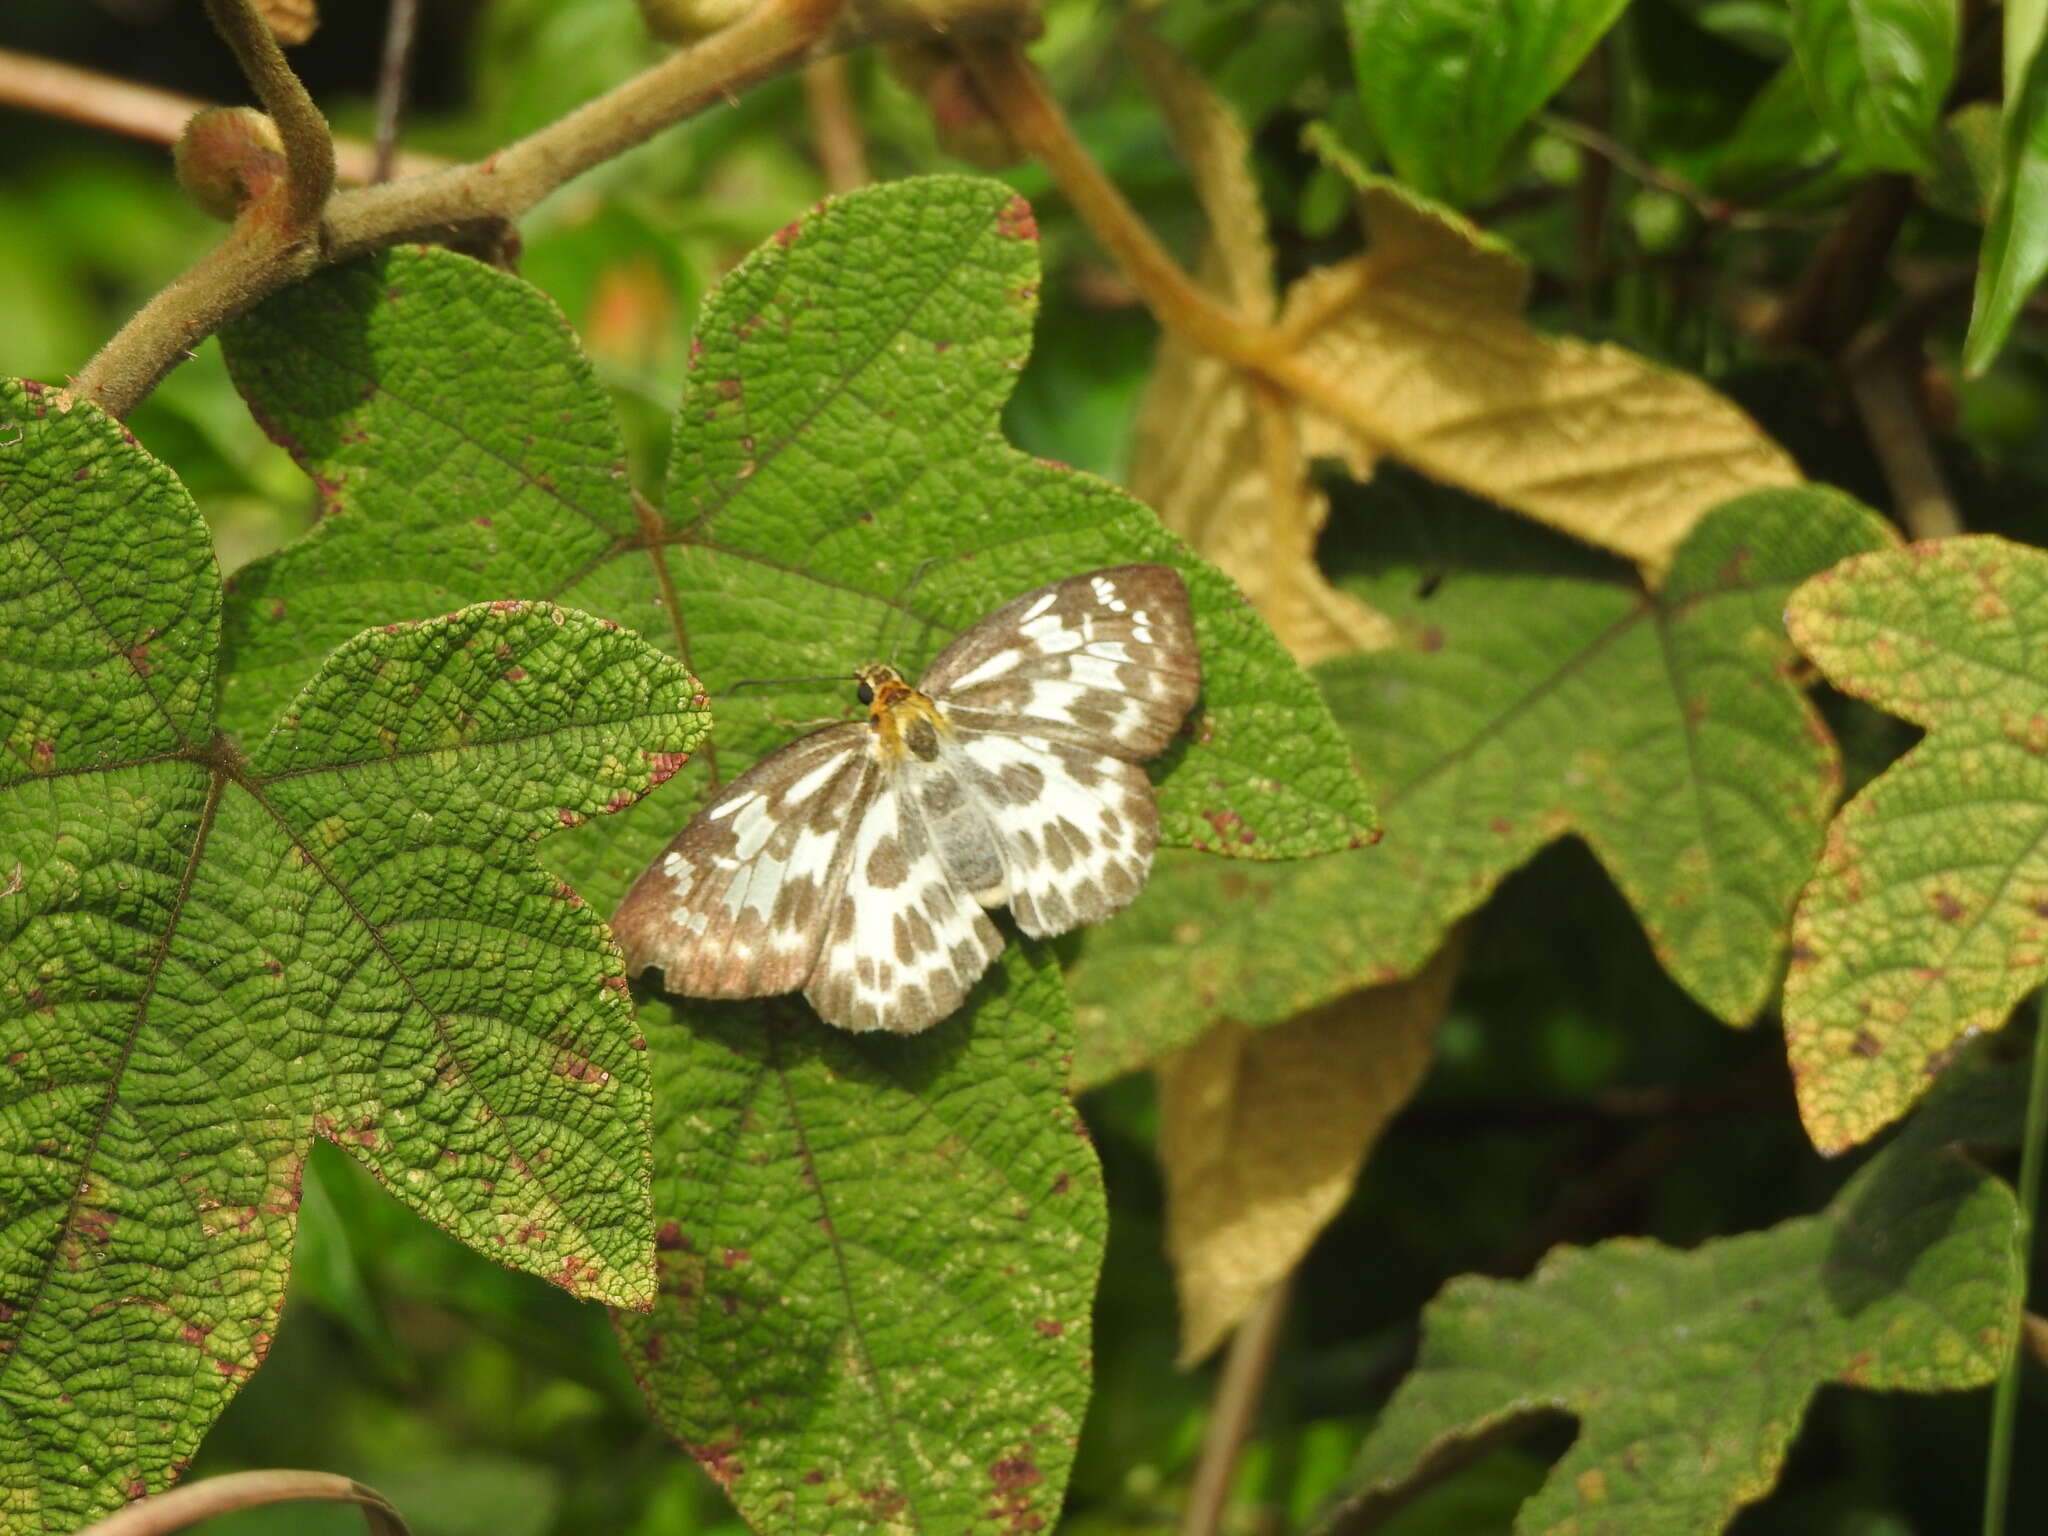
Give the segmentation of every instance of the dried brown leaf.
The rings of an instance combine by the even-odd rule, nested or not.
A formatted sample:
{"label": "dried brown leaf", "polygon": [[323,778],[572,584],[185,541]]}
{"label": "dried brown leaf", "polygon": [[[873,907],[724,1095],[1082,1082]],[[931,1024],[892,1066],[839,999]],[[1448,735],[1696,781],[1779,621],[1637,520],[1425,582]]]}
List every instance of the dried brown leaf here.
{"label": "dried brown leaf", "polygon": [[1386,1122],[1408,1101],[1427,1067],[1434,1030],[1446,1009],[1462,946],[1456,934],[1421,971],[1399,983],[1365,989],[1279,1025],[1252,1031],[1226,1022],[1160,1065],[1161,1123],[1158,1151],[1167,1182],[1168,1245],[1182,1307],[1182,1364],[1198,1361],[1220,1343],[1268,1289],[1290,1272],[1347,1197],[1367,1154]]}

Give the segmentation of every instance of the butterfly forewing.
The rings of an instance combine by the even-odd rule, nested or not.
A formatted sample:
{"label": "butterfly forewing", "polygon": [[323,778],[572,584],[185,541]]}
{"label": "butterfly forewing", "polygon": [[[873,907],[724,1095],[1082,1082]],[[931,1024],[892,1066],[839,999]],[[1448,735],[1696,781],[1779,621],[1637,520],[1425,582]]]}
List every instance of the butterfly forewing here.
{"label": "butterfly forewing", "polygon": [[1137,762],[1162,752],[1200,692],[1199,660],[1183,581],[1169,566],[1131,564],[1065,579],[1012,600],[945,648],[919,684],[961,729],[1002,731],[1063,742]]}
{"label": "butterfly forewing", "polygon": [[670,991],[701,997],[751,997],[795,990],[804,986],[816,962],[827,920],[847,880],[848,831],[861,821],[876,793],[880,771],[870,754],[864,725],[846,724],[815,732],[769,755],[715,796],[637,881],[612,920],[631,974],[650,966],[660,968]]}

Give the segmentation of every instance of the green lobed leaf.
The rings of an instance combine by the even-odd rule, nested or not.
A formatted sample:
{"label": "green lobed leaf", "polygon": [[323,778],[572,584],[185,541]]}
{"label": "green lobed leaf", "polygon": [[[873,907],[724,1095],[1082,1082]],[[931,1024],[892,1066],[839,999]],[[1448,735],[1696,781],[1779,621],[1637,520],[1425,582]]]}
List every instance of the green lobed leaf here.
{"label": "green lobed leaf", "polygon": [[1332,661],[1316,669],[1387,823],[1378,849],[1290,866],[1222,867],[1187,858],[1164,859],[1133,909],[1087,938],[1069,978],[1082,1033],[1077,1080],[1089,1084],[1157,1058],[1224,1016],[1255,1027],[1414,971],[1503,877],[1561,834],[1585,839],[1641,918],[1662,964],[1703,1005],[1733,1024],[1754,1017],[1775,984],[1793,903],[1814,862],[1840,777],[1836,750],[1817,714],[1786,675],[1793,656],[1778,615],[1786,593],[1806,575],[1885,540],[1877,518],[1842,494],[1817,487],[1750,493],[1710,512],[1681,547],[1664,588],[1648,594],[1614,564],[1439,492],[1404,503],[1383,474],[1373,509],[1372,564],[1342,584],[1400,625],[1404,646]]}
{"label": "green lobed leaf", "polygon": [[1793,0],[1791,41],[1816,112],[1859,167],[1923,173],[1932,168],[1936,125],[1956,67],[1957,12],[1950,0]]}
{"label": "green lobed leaf", "polygon": [[1797,907],[1785,997],[1787,1044],[1805,1125],[1817,1148],[1830,1152],[1855,1144],[1906,1110],[1935,1080],[1962,1039],[2001,1026],[2013,1005],[2048,973],[2048,661],[2033,619],[2048,589],[2048,554],[1991,536],[1970,536],[1859,557],[1818,576],[1794,593],[1787,610],[1792,636],[1838,687],[1927,729],[1928,736],[1845,805],[1830,828],[1824,858]]}
{"label": "green lobed leaf", "polygon": [[555,828],[620,808],[672,773],[706,730],[688,673],[616,627],[541,605],[502,603],[359,635],[336,652],[246,756],[214,732],[212,688],[222,599],[203,525],[176,479],[93,406],[58,411],[39,386],[0,384],[0,684],[7,734],[0,765],[0,1347],[0,1474],[11,1491],[0,1530],[60,1531],[174,1479],[225,1402],[265,1355],[282,1300],[306,1152],[316,1133],[342,1144],[411,1207],[487,1253],[584,1295],[633,1306],[651,1299],[647,1063],[633,1036],[618,957],[595,913],[537,867],[530,844]]}
{"label": "green lobed leaf", "polygon": [[[254,404],[324,484],[337,514],[315,538],[252,574],[229,602],[239,688],[272,690],[319,652],[273,609],[333,604],[380,613],[524,583],[645,633],[720,684],[767,682],[722,701],[714,771],[726,776],[853,700],[839,677],[879,652],[911,669],[999,603],[1058,574],[1139,558],[1171,560],[1188,577],[1203,651],[1206,691],[1188,730],[1158,764],[1163,836],[1192,843],[1228,814],[1254,836],[1228,851],[1257,858],[1308,853],[1370,835],[1371,815],[1321,697],[1226,580],[1164,532],[1147,510],[1106,483],[1021,455],[1001,440],[997,413],[1027,352],[1037,272],[1030,210],[997,183],[930,177],[839,198],[792,225],[726,277],[700,319],[662,507],[638,506],[632,532],[602,541],[613,444],[581,429],[602,406],[557,319],[515,279],[440,252],[397,252],[274,298],[228,335],[231,367]],[[774,1271],[789,1307],[751,1329],[791,1325],[759,1359],[748,1354],[768,1333],[720,1334],[718,1319],[627,1326],[656,1406],[749,1514],[798,1508],[815,1524],[1049,1520],[1059,1503],[1086,1386],[1086,1315],[1101,1249],[1096,1173],[1065,1101],[1066,1004],[1036,947],[1006,957],[998,980],[927,1039],[856,1042],[797,1023],[801,1005],[687,1006],[657,1036],[664,1220],[745,1253],[792,1253],[783,1213],[829,1201],[833,1223],[880,1257],[819,1246],[802,1274]],[[900,1192],[869,1173],[886,1149],[834,1143],[810,1173],[787,1159],[763,1170],[754,1203],[705,1211],[695,1204],[705,1125],[728,1125],[733,1053],[772,1036],[822,1064],[778,1070],[783,1112],[812,1127],[888,1126],[893,1157],[929,1132],[942,1101],[1000,1104],[941,1205],[929,1189]],[[574,536],[551,569],[500,569],[469,526],[482,491],[436,470],[489,430],[520,446],[562,415],[577,423],[566,468],[496,454],[491,535],[531,550]],[[687,818],[692,801],[674,791],[557,858],[583,892],[608,906]],[[974,1311],[970,1374],[917,1360],[933,1347],[931,1290],[904,1284],[894,1253],[926,1256],[902,1201],[916,1197],[924,1230],[944,1232],[964,1263],[943,1270],[945,1290]],[[1073,1229],[1024,1257],[986,1264],[1011,1229],[990,1230],[974,1191],[1033,1170],[1056,1144],[1071,1182],[1043,1219],[1028,1212],[1020,1237]],[[486,382],[470,402],[469,358],[531,356],[543,377],[583,381],[537,414]],[[836,1268],[861,1308],[862,1329],[896,1350],[869,1364],[814,1315],[813,1276]],[[367,349],[380,390],[323,383],[327,357]],[[906,1442],[877,1438],[904,1393],[934,1428]],[[947,1049],[961,1054],[960,1075],[916,1064]],[[935,1429],[972,1401],[965,1439]],[[378,571],[403,571],[422,591],[394,591]],[[495,316],[499,338],[480,340],[470,316]],[[580,465],[571,518],[553,510]],[[878,1102],[870,1078],[910,1072]],[[949,1380],[946,1413],[917,1398]],[[703,1351],[719,1358],[720,1383],[704,1383]],[[966,1061],[1000,1088],[975,1088]],[[965,1157],[943,1136],[938,1158]]]}
{"label": "green lobed leaf", "polygon": [[1410,0],[1344,0],[1362,106],[1373,133],[1401,178],[1415,189],[1467,208],[1491,190],[1499,158],[1517,131],[1565,82],[1625,8],[1627,0],[1436,0],[1419,5]]}
{"label": "green lobed leaf", "polygon": [[2002,349],[2024,303],[2048,273],[2048,49],[2041,46],[2048,13],[2040,4],[2012,4],[2005,7],[2005,98],[2002,110],[2000,169],[1977,272],[1971,319],[1963,353],[1967,373],[1981,376]]}
{"label": "green lobed leaf", "polygon": [[[1228,582],[1110,484],[1021,454],[1002,441],[997,415],[1028,352],[1039,270],[1030,209],[997,182],[931,176],[839,197],[788,227],[725,278],[700,317],[663,506],[631,508],[604,399],[548,301],[514,278],[441,251],[395,251],[281,293],[225,334],[231,369],[252,405],[321,485],[332,515],[312,538],[237,577],[228,606],[231,718],[244,719],[311,666],[339,628],[501,596],[544,597],[619,621],[685,660],[720,691],[741,680],[770,683],[721,700],[713,773],[728,776],[805,727],[853,708],[850,668],[881,653],[913,673],[947,641],[1007,599],[1054,576],[1128,560],[1163,559],[1184,571],[1193,600],[1207,686],[1185,739],[1155,765],[1164,842],[1186,846],[1207,837],[1210,815],[1230,813],[1252,834],[1216,850],[1248,858],[1298,857],[1369,837],[1372,815],[1317,691]],[[686,819],[704,780],[557,853],[557,867],[607,907]],[[327,630],[298,626],[306,609],[327,615]]]}
{"label": "green lobed leaf", "polygon": [[[1947,1146],[1985,1133],[1987,1096],[1976,1083],[1938,1113],[1935,1106],[1850,1181],[1822,1213],[1683,1251],[1638,1238],[1554,1251],[1526,1282],[1454,1278],[1425,1311],[1421,1356],[1360,1451],[1354,1492],[1322,1528],[1327,1533],[1372,1529],[1375,1512],[1402,1487],[1531,1422],[1565,1412],[1578,1419],[1577,1437],[1514,1523],[1518,1536],[1709,1536],[1772,1486],[1810,1400],[1828,1382],[1881,1391],[1941,1392],[1986,1384],[2014,1346],[2023,1281],[2019,1213],[2010,1189]],[[2017,1115],[1998,1114],[2001,1130],[2016,1130]],[[1996,1094],[2005,1109],[2018,1093]]]}
{"label": "green lobed leaf", "polygon": [[1084,1126],[1064,1093],[1073,1035],[1055,966],[1040,945],[1011,946],[961,1014],[913,1038],[850,1034],[822,1025],[799,1002],[754,1006],[644,1001],[659,1099],[666,1109],[655,1139],[659,1300],[651,1316],[618,1315],[630,1362],[662,1421],[702,1461],[757,1530],[950,1532],[1050,1530],[1056,1521],[1090,1387],[1090,1311],[1107,1229],[1100,1172]]}

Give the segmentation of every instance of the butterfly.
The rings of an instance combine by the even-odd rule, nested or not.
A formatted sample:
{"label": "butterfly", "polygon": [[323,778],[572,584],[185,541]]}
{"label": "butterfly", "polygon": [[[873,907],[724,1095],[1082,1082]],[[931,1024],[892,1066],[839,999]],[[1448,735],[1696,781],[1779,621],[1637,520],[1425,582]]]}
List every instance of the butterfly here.
{"label": "butterfly", "polygon": [[1005,943],[985,910],[1006,904],[1021,932],[1039,938],[1105,919],[1129,904],[1145,882],[1159,831],[1151,784],[1138,764],[1166,748],[1201,689],[1199,658],[1183,580],[1171,567],[1136,563],[1074,576],[1017,596],[955,638],[913,687],[889,665],[863,665],[852,674],[867,717],[815,730],[765,757],[715,795],[633,885],[612,920],[631,974],[658,967],[668,991],[704,998],[756,997],[801,990],[823,1020],[849,1030],[920,1031],[953,1012]]}

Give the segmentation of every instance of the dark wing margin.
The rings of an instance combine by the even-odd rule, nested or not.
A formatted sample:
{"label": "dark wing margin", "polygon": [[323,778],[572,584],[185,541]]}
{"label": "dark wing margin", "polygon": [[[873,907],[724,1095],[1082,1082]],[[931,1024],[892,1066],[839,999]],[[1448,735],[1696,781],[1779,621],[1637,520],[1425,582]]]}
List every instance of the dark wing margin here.
{"label": "dark wing margin", "polygon": [[879,771],[868,749],[869,729],[860,722],[815,731],[762,759],[713,797],[637,880],[611,919],[631,975],[652,967],[661,970],[667,991],[711,999],[765,996],[800,989],[814,966],[828,921],[846,881],[852,838],[876,789]]}

